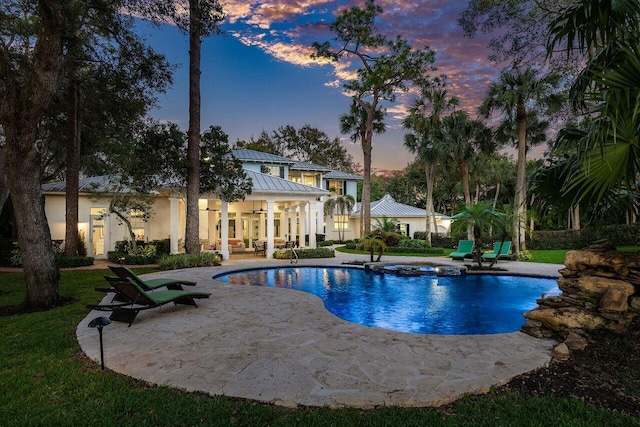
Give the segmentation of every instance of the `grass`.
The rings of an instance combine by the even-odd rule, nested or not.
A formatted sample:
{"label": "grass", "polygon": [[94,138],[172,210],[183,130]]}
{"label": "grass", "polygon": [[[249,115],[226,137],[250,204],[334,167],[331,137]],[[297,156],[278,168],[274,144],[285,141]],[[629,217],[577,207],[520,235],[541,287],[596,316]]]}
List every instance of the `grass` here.
{"label": "grass", "polygon": [[[525,262],[547,263],[556,264],[563,264],[565,256],[568,250],[529,250],[532,256],[532,260],[526,260]],[[428,254],[402,253],[384,254],[382,260],[384,262],[384,256],[401,256],[424,257],[447,257],[454,249],[444,249],[444,254],[440,255]],[[345,253],[365,255],[369,255],[369,252],[365,251],[347,249],[344,247],[337,247],[336,250]],[[627,247],[618,247],[617,250],[628,252],[634,252],[640,250],[640,247],[636,246],[631,246]]]}
{"label": "grass", "polygon": [[[250,426],[338,426],[485,425],[545,425],[551,423],[558,426],[625,426],[637,423],[635,418],[593,407],[577,399],[557,399],[550,396],[524,397],[516,393],[498,394],[463,398],[443,410],[431,408],[407,408],[385,407],[375,410],[312,408],[287,409],[245,400],[186,392],[168,387],[154,386],[107,370],[101,372],[99,364],[84,357],[76,340],[75,329],[88,312],[85,304],[97,302],[102,296],[92,289],[104,285],[103,270],[62,271],[60,286],[60,295],[75,302],[47,311],[0,317],[0,379],[0,423],[4,426],[27,426],[89,425],[114,426],[144,425],[165,426],[217,425]],[[25,298],[22,274],[1,275],[0,307],[17,304]],[[144,273],[151,270],[139,268],[135,272]]]}

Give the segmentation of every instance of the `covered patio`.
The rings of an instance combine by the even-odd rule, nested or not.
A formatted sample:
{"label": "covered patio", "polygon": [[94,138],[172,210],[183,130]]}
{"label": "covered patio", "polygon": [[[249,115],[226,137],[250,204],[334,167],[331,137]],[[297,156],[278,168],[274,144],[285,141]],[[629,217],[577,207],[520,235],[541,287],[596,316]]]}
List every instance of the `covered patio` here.
{"label": "covered patio", "polygon": [[[214,195],[203,195],[200,200],[200,240],[202,250],[218,252],[227,260],[231,253],[254,251],[254,244],[266,245],[266,257],[271,258],[275,249],[287,242],[295,242],[298,247],[307,247],[307,235],[309,248],[316,248],[316,234],[324,234],[324,220],[323,197],[330,195],[329,191],[318,188],[247,170],[247,175],[253,180],[253,192],[242,201],[230,203],[221,200]],[[177,197],[170,197],[171,253],[180,252],[180,242],[184,234],[186,217],[184,201]]]}

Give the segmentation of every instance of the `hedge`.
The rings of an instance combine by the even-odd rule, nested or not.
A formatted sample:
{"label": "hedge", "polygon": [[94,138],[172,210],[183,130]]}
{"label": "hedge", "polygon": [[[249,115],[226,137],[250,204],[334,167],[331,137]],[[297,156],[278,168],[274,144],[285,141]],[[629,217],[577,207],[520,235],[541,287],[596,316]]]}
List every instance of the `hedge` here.
{"label": "hedge", "polygon": [[182,254],[162,255],[158,261],[158,267],[162,270],[170,270],[188,268],[217,266],[221,265],[222,257],[218,253],[204,252],[197,254]]}
{"label": "hedge", "polygon": [[107,258],[109,262],[116,263],[120,263],[126,265],[143,265],[156,264],[158,258],[157,254],[152,256],[134,255],[130,255],[124,252],[114,251],[109,251],[107,254]]}
{"label": "hedge", "polygon": [[[327,248],[320,247],[315,249],[294,249],[299,259],[326,258],[335,258],[335,251]],[[274,252],[273,258],[277,259],[290,259],[291,255],[290,250],[278,250]]]}
{"label": "hedge", "polygon": [[442,248],[429,247],[417,248],[413,248],[398,246],[393,247],[389,247],[383,252],[388,253],[405,253],[428,254],[432,254],[439,255],[444,254],[444,249]]}

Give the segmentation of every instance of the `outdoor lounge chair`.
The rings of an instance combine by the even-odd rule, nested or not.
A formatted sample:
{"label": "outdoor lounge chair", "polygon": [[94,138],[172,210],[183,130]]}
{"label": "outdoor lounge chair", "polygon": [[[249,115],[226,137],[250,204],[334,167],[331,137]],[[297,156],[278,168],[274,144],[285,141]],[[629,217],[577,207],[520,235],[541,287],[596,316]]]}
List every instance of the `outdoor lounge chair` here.
{"label": "outdoor lounge chair", "polygon": [[[483,260],[488,261],[496,259],[506,259],[511,260],[511,256],[509,254],[511,247],[511,241],[505,241],[503,242],[495,242],[493,252],[487,252],[482,255]],[[502,249],[500,247],[502,243]]]}
{"label": "outdoor lounge chair", "polygon": [[131,279],[144,290],[149,291],[164,287],[175,290],[183,290],[182,285],[193,286],[197,284],[197,282],[181,279],[159,278],[149,279],[143,280],[130,269],[126,267],[122,267],[108,266],[119,278],[126,279]]}
{"label": "outdoor lounge chair", "polygon": [[456,260],[462,260],[466,257],[471,257],[474,247],[474,240],[460,240],[458,246],[457,252],[453,252],[448,256]]}
{"label": "outdoor lounge chair", "polygon": [[176,305],[181,304],[197,307],[195,299],[205,298],[209,298],[210,293],[170,289],[151,292],[147,292],[137,285],[135,281],[130,278],[119,280],[110,280],[111,285],[117,294],[128,301],[106,304],[95,304],[87,305],[87,307],[93,310],[106,311],[112,311],[109,320],[123,322],[127,322],[131,325],[140,311],[158,307],[172,302]]}

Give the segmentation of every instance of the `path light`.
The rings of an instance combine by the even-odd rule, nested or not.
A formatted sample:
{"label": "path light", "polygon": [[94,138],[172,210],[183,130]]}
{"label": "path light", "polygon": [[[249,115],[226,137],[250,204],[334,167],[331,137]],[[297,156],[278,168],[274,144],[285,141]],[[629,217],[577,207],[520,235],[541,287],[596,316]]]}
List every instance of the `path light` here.
{"label": "path light", "polygon": [[101,369],[103,370],[105,369],[104,362],[103,346],[103,342],[102,333],[103,327],[111,323],[111,320],[105,317],[96,317],[87,325],[91,328],[97,328],[99,332],[100,343],[100,347]]}

